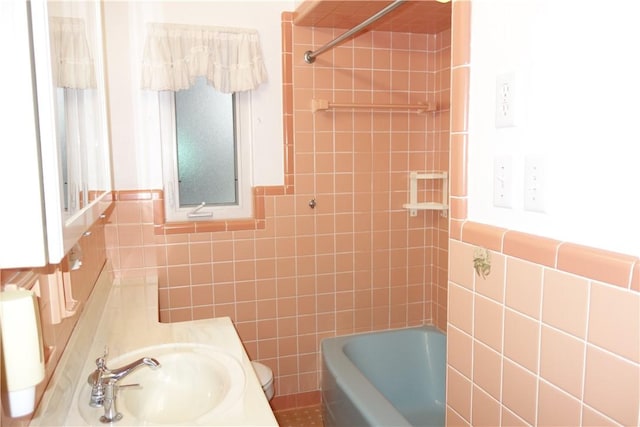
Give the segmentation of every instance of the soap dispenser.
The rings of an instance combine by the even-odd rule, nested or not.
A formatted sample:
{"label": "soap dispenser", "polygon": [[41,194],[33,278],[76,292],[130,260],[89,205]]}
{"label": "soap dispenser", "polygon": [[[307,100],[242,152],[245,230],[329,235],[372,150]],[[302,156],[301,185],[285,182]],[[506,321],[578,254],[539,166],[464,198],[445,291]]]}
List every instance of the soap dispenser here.
{"label": "soap dispenser", "polygon": [[0,293],[0,325],[4,376],[8,394],[9,412],[10,417],[19,417],[27,415],[33,412],[35,408],[35,397],[36,385],[42,381],[45,373],[43,343],[37,302],[35,294],[31,291],[15,287],[14,289],[6,289]]}

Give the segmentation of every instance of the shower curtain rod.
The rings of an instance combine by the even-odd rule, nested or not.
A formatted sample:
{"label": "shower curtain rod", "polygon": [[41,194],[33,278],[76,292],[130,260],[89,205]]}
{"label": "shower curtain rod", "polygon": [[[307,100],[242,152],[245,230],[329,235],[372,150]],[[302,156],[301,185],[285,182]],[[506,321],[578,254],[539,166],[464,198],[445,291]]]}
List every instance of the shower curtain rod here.
{"label": "shower curtain rod", "polygon": [[354,27],[320,48],[314,51],[306,51],[304,54],[304,61],[310,64],[313,63],[318,55],[320,55],[351,36],[360,31],[384,16],[408,0],[395,0],[394,2],[386,6],[386,7],[358,25]]}

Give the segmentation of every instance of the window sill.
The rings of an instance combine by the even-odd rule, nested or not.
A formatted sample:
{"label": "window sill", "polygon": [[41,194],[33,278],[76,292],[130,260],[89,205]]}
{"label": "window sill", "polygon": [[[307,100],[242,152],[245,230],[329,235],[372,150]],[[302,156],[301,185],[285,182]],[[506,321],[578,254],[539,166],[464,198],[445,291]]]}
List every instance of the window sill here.
{"label": "window sill", "polygon": [[235,231],[264,229],[266,225],[264,202],[265,196],[274,196],[292,194],[292,186],[262,186],[253,188],[254,202],[254,218],[226,219],[206,221],[201,220],[174,222],[165,222],[164,205],[164,190],[118,191],[115,198],[119,201],[134,201],[153,200],[153,214],[154,234],[159,235],[166,235],[192,233]]}

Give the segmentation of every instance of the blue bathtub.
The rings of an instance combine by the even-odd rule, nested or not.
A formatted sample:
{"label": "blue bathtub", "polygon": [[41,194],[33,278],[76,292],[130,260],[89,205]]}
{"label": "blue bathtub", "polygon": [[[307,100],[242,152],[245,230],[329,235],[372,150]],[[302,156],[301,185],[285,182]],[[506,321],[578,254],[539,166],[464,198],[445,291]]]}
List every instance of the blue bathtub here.
{"label": "blue bathtub", "polygon": [[344,336],[326,339],[321,342],[322,366],[322,397],[323,419],[325,427],[386,426],[444,426],[445,416],[445,360],[446,336],[433,326],[420,327]]}

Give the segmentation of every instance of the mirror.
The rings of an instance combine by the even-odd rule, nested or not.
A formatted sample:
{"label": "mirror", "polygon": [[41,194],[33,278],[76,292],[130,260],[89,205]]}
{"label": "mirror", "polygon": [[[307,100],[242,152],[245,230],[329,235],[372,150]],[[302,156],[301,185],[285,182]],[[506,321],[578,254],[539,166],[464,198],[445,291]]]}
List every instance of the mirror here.
{"label": "mirror", "polygon": [[63,220],[67,226],[96,200],[110,190],[110,174],[105,101],[102,36],[99,2],[83,1],[47,2],[52,74],[54,90],[55,128],[59,166],[60,192]]}

